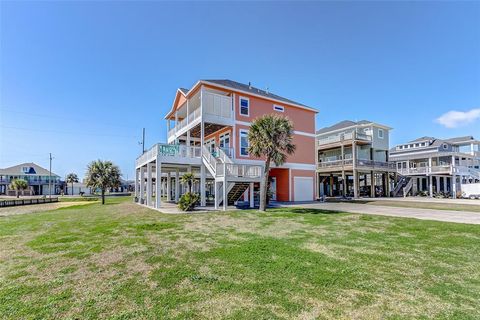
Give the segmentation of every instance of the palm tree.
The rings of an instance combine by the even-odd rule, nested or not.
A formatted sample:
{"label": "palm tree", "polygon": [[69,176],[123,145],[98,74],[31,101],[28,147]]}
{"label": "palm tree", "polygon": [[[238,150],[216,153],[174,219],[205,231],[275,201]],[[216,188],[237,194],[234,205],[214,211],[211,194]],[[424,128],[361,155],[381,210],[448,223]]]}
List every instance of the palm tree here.
{"label": "palm tree", "polygon": [[192,193],[192,185],[194,180],[194,176],[193,174],[188,172],[188,173],[183,174],[180,180],[183,184],[188,184],[189,192],[190,193]]}
{"label": "palm tree", "polygon": [[79,181],[77,174],[73,173],[69,173],[66,177],[66,183],[71,183],[71,187],[72,187],[71,191],[71,195],[73,195],[73,185],[74,183],[78,183]]}
{"label": "palm tree", "polygon": [[28,183],[26,180],[22,179],[13,179],[10,184],[10,189],[16,190],[16,197],[19,198],[19,190],[26,190],[28,187]]}
{"label": "palm tree", "polygon": [[260,196],[260,206],[259,210],[266,211],[267,196],[270,166],[272,161],[277,166],[281,165],[285,162],[287,155],[291,155],[295,152],[296,146],[292,143],[293,139],[293,123],[287,117],[275,114],[265,115],[255,119],[252,123],[248,134],[249,144],[248,152],[255,157],[265,157],[264,178],[263,185]]}
{"label": "palm tree", "polygon": [[87,187],[98,188],[101,190],[102,204],[105,204],[105,191],[109,188],[115,188],[119,186],[121,182],[120,179],[121,173],[119,167],[114,164],[110,161],[95,160],[90,163],[87,168],[86,183]]}

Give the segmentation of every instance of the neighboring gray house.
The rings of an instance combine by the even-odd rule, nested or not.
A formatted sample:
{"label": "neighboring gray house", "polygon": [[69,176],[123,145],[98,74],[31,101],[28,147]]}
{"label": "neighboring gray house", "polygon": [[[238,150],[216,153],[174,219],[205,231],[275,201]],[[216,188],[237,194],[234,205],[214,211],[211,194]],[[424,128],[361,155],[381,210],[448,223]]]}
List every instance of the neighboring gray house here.
{"label": "neighboring gray house", "polygon": [[389,196],[391,187],[393,183],[390,178],[390,174],[395,172],[395,167],[389,163],[389,135],[390,127],[370,121],[364,120],[356,122],[347,120],[321,129],[316,132],[317,188],[319,196],[366,196],[372,197],[381,196]]}
{"label": "neighboring gray house", "polygon": [[390,160],[395,164],[398,173],[405,177],[403,185],[405,194],[411,194],[415,195],[420,192],[426,192],[431,196],[441,192],[450,194],[455,198],[461,194],[461,184],[480,182],[480,154],[479,150],[480,142],[471,136],[465,136],[447,139],[440,139],[433,137],[422,137],[411,141],[407,143],[398,145],[390,150]]}
{"label": "neighboring gray house", "polygon": [[9,194],[13,195],[13,192],[9,192],[9,184],[14,179],[25,179],[28,183],[30,192],[27,193],[34,195],[49,195],[49,184],[52,188],[52,194],[59,194],[62,186],[62,183],[59,176],[53,173],[51,173],[47,170],[34,163],[24,163],[3,169],[0,169],[0,194]]}

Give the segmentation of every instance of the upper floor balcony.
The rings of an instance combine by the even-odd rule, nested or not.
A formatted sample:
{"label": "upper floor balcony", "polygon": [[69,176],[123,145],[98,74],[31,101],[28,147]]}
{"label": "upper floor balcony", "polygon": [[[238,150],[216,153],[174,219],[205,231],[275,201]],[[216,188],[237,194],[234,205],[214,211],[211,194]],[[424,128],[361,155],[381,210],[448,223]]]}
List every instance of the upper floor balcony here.
{"label": "upper floor balcony", "polygon": [[173,127],[170,123],[171,120],[167,120],[168,128],[167,138],[169,143],[172,143],[178,137],[183,135],[188,131],[200,125],[202,121],[205,123],[214,124],[222,126],[233,125],[233,101],[231,96],[221,94],[207,90],[202,88],[201,90],[191,97],[186,100],[175,112],[175,119],[173,122]]}
{"label": "upper floor balcony", "polygon": [[335,147],[348,144],[352,144],[354,141],[358,144],[368,144],[372,142],[372,136],[368,134],[363,133],[356,131],[351,131],[343,133],[321,137],[317,139],[317,147],[322,148],[320,149]]}

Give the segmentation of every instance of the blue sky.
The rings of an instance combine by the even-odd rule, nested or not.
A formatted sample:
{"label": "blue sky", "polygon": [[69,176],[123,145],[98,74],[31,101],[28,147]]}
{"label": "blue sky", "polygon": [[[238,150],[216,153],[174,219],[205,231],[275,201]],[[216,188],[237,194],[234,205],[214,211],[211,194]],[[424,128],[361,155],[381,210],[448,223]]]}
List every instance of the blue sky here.
{"label": "blue sky", "polygon": [[[86,2],[2,2],[0,25],[0,167],[31,161],[48,167],[48,152],[54,155],[54,171],[62,176],[71,171],[83,176],[87,163],[94,159],[109,159],[118,164],[126,176],[132,177],[134,160],[140,151],[141,128],[146,127],[146,146],[165,141],[166,123],[161,119],[171,106],[177,86],[190,87],[199,79],[227,78],[256,86],[319,109],[317,129],[345,119],[356,120],[367,119],[392,126],[391,143],[396,144],[424,135],[443,137],[462,135],[480,136],[480,2],[280,2],[246,3]],[[447,114],[443,125],[434,120],[451,110],[459,113]]]}

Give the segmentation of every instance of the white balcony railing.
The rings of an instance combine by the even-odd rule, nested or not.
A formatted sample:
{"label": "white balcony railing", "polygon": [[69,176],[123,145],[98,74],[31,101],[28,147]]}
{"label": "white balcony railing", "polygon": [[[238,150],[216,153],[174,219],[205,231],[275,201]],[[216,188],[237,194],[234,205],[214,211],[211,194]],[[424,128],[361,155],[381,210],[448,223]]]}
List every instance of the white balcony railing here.
{"label": "white balcony railing", "polygon": [[147,162],[153,161],[157,156],[164,157],[196,158],[200,158],[201,154],[200,147],[188,146],[184,145],[162,144],[156,144],[153,146],[143,154],[137,158],[136,162],[137,166],[141,165]]}
{"label": "white balcony railing", "polygon": [[369,135],[357,132],[349,132],[347,133],[346,133],[335,135],[328,136],[323,138],[319,138],[317,144],[320,145],[324,145],[338,142],[352,140],[363,141],[367,142],[372,141],[372,137]]}
{"label": "white balcony railing", "polygon": [[410,168],[397,168],[397,172],[400,174],[405,175],[428,174],[434,173],[441,174],[439,173],[446,174],[450,174],[453,172],[454,168],[458,168],[459,167],[454,167],[451,165],[441,165],[439,166],[430,166],[432,167],[427,166]]}
{"label": "white balcony railing", "polygon": [[[368,160],[356,159],[356,167],[365,167],[383,169],[390,169],[395,170],[395,164],[387,162],[379,161]],[[346,159],[344,160],[337,160],[331,161],[319,162],[317,166],[318,169],[322,169],[335,168],[351,166],[353,165],[353,159]]]}

